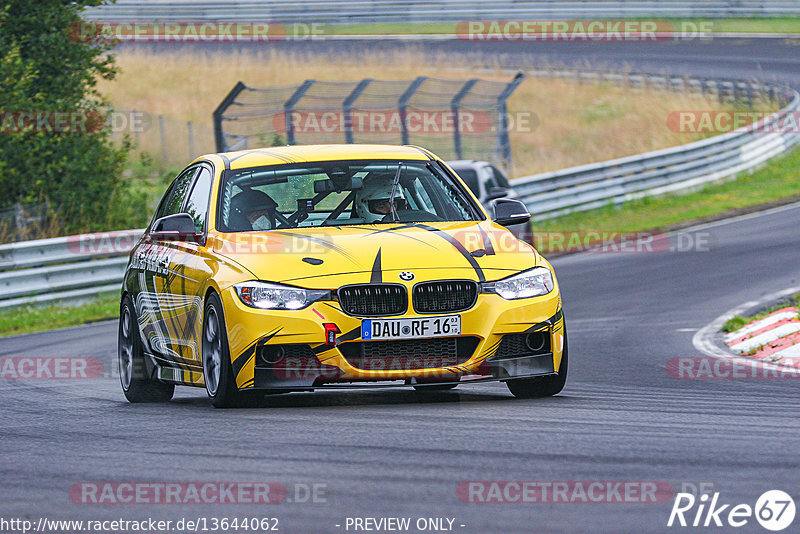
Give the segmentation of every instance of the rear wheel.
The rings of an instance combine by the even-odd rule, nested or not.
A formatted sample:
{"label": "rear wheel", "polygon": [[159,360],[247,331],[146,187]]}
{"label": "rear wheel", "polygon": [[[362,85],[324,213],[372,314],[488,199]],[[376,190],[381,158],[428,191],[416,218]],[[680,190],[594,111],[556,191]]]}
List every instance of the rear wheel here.
{"label": "rear wheel", "polygon": [[220,298],[216,293],[212,293],[207,300],[205,310],[203,324],[202,352],[204,379],[208,395],[212,405],[217,408],[226,408],[256,405],[263,395],[259,392],[248,391],[242,393],[237,388],[232,368],[222,305]]}
{"label": "rear wheel", "polygon": [[511,393],[518,398],[536,398],[556,395],[562,391],[566,381],[568,368],[568,349],[566,333],[565,330],[564,344],[564,348],[558,374],[545,376],[508,380],[506,384]]}
{"label": "rear wheel", "polygon": [[147,375],[146,364],[133,302],[130,296],[126,295],[121,305],[118,335],[118,357],[121,386],[124,394],[128,401],[133,403],[156,402],[165,402],[170,400],[174,393],[174,385],[165,383],[150,379]]}

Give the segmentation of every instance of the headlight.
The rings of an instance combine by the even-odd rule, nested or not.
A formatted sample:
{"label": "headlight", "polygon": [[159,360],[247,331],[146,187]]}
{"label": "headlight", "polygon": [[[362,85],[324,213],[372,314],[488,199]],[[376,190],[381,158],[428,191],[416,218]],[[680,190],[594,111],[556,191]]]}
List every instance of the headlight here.
{"label": "headlight", "polygon": [[543,267],[536,267],[531,269],[496,282],[484,283],[482,288],[486,292],[493,292],[508,300],[512,300],[532,297],[544,295],[553,290],[554,286],[553,277],[551,271]]}
{"label": "headlight", "polygon": [[296,310],[304,308],[316,301],[330,296],[330,292],[325,290],[311,290],[257,281],[251,281],[238,284],[234,286],[241,301],[248,306],[261,309],[273,309]]}

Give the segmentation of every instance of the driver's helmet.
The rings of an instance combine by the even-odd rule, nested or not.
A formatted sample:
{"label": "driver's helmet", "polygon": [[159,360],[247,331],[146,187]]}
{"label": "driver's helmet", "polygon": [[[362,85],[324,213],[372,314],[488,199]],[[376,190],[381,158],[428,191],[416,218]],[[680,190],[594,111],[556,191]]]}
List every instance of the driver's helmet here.
{"label": "driver's helmet", "polygon": [[232,230],[237,231],[248,230],[253,229],[248,218],[254,211],[268,211],[270,219],[274,217],[274,211],[277,205],[272,198],[262,191],[254,190],[244,190],[235,195],[231,200],[231,205],[230,226]]}
{"label": "driver's helmet", "polygon": [[[385,204],[391,197],[393,184],[393,176],[390,177],[375,177],[365,181],[362,188],[357,190],[354,205],[357,217],[364,219],[368,223],[374,223],[383,219],[391,211],[381,211],[380,206]],[[406,202],[402,187],[399,183],[395,189],[394,199],[395,209],[398,211],[406,209]]]}

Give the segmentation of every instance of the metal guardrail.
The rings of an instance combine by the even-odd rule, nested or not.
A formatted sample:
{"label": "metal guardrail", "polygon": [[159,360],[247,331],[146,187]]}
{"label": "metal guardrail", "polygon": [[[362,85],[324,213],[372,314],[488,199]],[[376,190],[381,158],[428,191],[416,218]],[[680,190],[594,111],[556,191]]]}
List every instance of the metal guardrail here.
{"label": "metal guardrail", "polygon": [[0,245],[0,308],[8,308],[31,303],[44,303],[53,301],[79,299],[107,291],[119,290],[130,250],[145,230],[139,229],[123,231],[81,235],[29,241]]}
{"label": "metal guardrail", "polygon": [[88,20],[135,21],[264,21],[304,23],[365,23],[400,22],[411,23],[436,21],[443,22],[456,22],[473,19],[481,20],[536,19],[623,18],[653,16],[682,17],[774,16],[800,14],[800,3],[789,0],[719,0],[715,1],[665,0],[605,0],[553,1],[481,0],[349,0],[240,1],[120,0],[115,3],[86,9],[85,16]]}
{"label": "metal guardrail", "polygon": [[[800,111],[800,93],[791,89],[737,82],[636,76],[639,85],[656,85],[672,87],[678,82],[702,92],[714,86],[721,97],[745,93],[752,99],[755,93],[781,96],[787,104],[779,111],[759,121],[754,128],[738,130],[684,145],[637,155],[513,179],[511,184],[538,219],[545,219],[572,212],[588,210],[610,204],[618,204],[641,197],[697,188],[707,183],[724,180],[740,173],[754,170],[768,160],[789,150],[800,142],[800,134],[795,127],[783,133],[769,127],[781,123],[788,114]],[[631,77],[598,73],[593,78],[598,79],[630,83],[634,81]],[[579,73],[572,72],[571,75],[590,80],[593,73]]]}
{"label": "metal guardrail", "polygon": [[[574,211],[580,211],[645,196],[695,188],[709,182],[722,180],[753,169],[800,143],[800,132],[762,133],[756,130],[731,132],[685,145],[628,157],[514,179],[512,184],[537,218],[543,219]],[[24,304],[76,299],[119,288],[129,252],[144,230],[125,231],[64,237],[0,245],[0,309]],[[717,95],[721,98],[753,99],[757,97],[778,98],[785,102],[783,109],[759,122],[771,126],[788,114],[800,112],[800,94],[796,91],[780,87],[739,82],[568,71],[527,71],[528,76],[562,77],[584,81],[601,81],[678,90],[688,89]]]}

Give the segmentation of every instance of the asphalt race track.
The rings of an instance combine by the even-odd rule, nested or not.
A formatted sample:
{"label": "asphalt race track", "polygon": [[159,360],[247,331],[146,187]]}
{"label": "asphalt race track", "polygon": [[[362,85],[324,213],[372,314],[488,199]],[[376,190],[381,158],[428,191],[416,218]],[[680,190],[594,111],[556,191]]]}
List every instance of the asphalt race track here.
{"label": "asphalt race track", "polygon": [[[92,356],[101,359],[108,376],[92,380],[0,380],[2,455],[0,462],[2,517],[63,519],[277,517],[282,532],[345,532],[346,517],[450,517],[456,532],[639,532],[690,531],[666,526],[673,499],[658,503],[481,504],[460,502],[455,489],[465,481],[663,481],[677,490],[711,483],[724,503],[752,505],[765,490],[782,489],[798,499],[800,405],[796,380],[694,380],[670,378],[665,369],[669,358],[701,355],[692,345],[693,333],[730,308],[799,283],[800,204],[699,227],[670,240],[691,250],[654,253],[593,253],[554,259],[562,290],[570,340],[570,375],[565,391],[556,398],[516,401],[502,384],[465,385],[451,392],[420,394],[412,391],[328,392],[275,396],[258,409],[213,410],[202,391],[179,387],[174,402],[161,405],[130,405],[124,400],[116,376],[116,323],[109,322],[0,340],[0,357]],[[789,42],[762,41],[721,43],[628,45],[629,58],[616,46],[595,45],[591,52],[611,63],[625,59],[637,70],[741,77],[749,73],[800,85],[799,48]],[[275,505],[98,505],[73,503],[68,492],[72,484],[95,481],[155,481],[281,482],[290,490],[287,502]],[[295,486],[324,484],[323,502],[296,502]],[[510,65],[530,58],[509,44],[481,52],[504,54]],[[577,61],[581,48],[565,47],[558,59]],[[466,43],[443,42],[417,46],[445,49]],[[739,532],[765,532],[753,519]],[[317,46],[353,46],[347,43],[313,43]]]}

